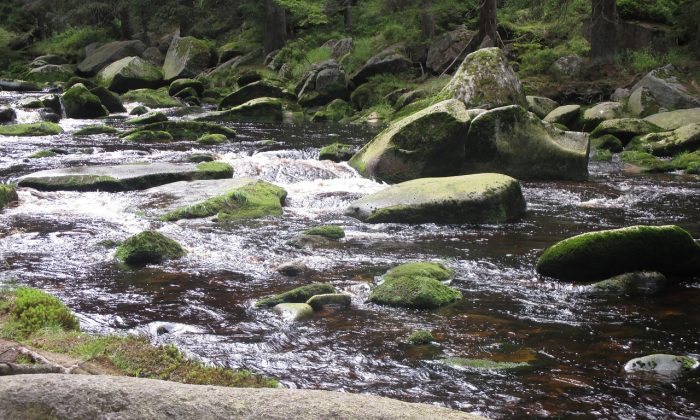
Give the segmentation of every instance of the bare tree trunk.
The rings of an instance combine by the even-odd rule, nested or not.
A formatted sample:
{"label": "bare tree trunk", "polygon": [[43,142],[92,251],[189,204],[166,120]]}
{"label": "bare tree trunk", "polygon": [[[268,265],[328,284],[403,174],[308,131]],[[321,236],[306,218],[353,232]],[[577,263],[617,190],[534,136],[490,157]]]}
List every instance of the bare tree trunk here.
{"label": "bare tree trunk", "polygon": [[435,24],[433,16],[429,9],[431,5],[432,1],[430,0],[423,0],[422,5],[423,11],[420,16],[421,25],[422,39],[430,39],[434,36],[435,32]]}
{"label": "bare tree trunk", "polygon": [[479,33],[479,43],[483,44],[485,39],[491,40],[491,45],[497,46],[501,46],[500,38],[497,32],[497,17],[496,12],[497,8],[497,4],[496,0],[481,0],[480,10]]}
{"label": "bare tree trunk", "polygon": [[268,53],[280,49],[286,44],[287,38],[287,27],[285,10],[279,6],[272,0],[265,0],[265,27],[264,42],[265,52]]}
{"label": "bare tree trunk", "polygon": [[591,37],[591,57],[594,62],[599,63],[611,63],[618,51],[618,29],[619,19],[616,6],[616,0],[592,0]]}

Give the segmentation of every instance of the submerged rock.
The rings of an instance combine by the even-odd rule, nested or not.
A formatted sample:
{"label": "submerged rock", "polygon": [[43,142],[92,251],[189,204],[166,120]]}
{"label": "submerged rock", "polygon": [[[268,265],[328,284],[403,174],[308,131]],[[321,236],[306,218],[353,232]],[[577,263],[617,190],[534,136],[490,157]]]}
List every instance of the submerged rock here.
{"label": "submerged rock", "polygon": [[497,172],[505,174],[521,179],[532,180],[586,180],[588,175],[589,139],[587,134],[560,130],[549,124],[544,123],[538,118],[521,107],[514,105],[493,109],[477,116],[471,123],[466,141],[466,156],[464,160],[464,173]]}
{"label": "submerged rock", "polygon": [[336,240],[341,239],[345,237],[345,233],[342,227],[333,225],[328,225],[324,226],[320,226],[309,229],[303,232],[305,235],[320,236],[328,239],[332,239]]}
{"label": "submerged rock", "polygon": [[562,241],[546,249],[537,261],[536,269],[540,274],[562,280],[583,280],[590,281],[601,280],[625,273],[639,271],[657,271],[667,275],[697,273],[700,268],[700,247],[688,232],[677,226],[634,226],[626,228],[585,233]]}
{"label": "submerged rock", "polygon": [[330,294],[320,294],[312,296],[306,303],[316,311],[331,309],[343,309],[351,306],[351,296],[343,293],[334,293]]}
{"label": "submerged rock", "polygon": [[373,289],[369,297],[370,302],[384,305],[423,309],[435,309],[455,302],[462,299],[462,294],[458,291],[441,282],[451,279],[454,275],[453,271],[437,263],[410,263],[398,266],[388,271],[383,277],[383,281]]}
{"label": "submerged rock", "polygon": [[430,344],[434,340],[433,336],[431,332],[427,330],[417,330],[410,334],[407,340],[409,344],[417,345],[421,345]]}
{"label": "submerged rock", "polygon": [[314,312],[313,308],[309,305],[305,303],[282,303],[274,306],[273,310],[280,315],[286,320],[291,321],[295,321],[311,317],[313,316]]}
{"label": "submerged rock", "polygon": [[103,117],[109,115],[108,110],[102,104],[99,97],[90,92],[84,85],[79,83],[73,86],[62,95],[66,116],[69,118],[86,119]]}
{"label": "submerged rock", "polygon": [[592,289],[594,293],[608,295],[652,295],[656,294],[666,286],[668,279],[662,273],[656,272],[635,272],[631,273],[626,273],[594,284]]}
{"label": "submerged rock", "polygon": [[64,131],[58,124],[50,122],[39,122],[41,123],[0,125],[0,135],[5,136],[48,136],[60,134]]}
{"label": "submerged rock", "polygon": [[515,371],[532,370],[533,366],[528,363],[522,362],[500,362],[484,359],[472,359],[457,357],[449,357],[438,361],[438,362],[448,366],[468,369],[494,371]]}
{"label": "submerged rock", "polygon": [[436,223],[440,224],[453,223],[500,223],[517,219],[525,212],[526,204],[518,181],[510,177],[499,174],[479,174],[455,177],[418,179],[399,184],[352,202],[345,214],[370,223]]}
{"label": "submerged rock", "polygon": [[96,79],[100,84],[113,91],[119,93],[124,93],[130,90],[145,88],[157,88],[162,84],[163,78],[163,74],[161,70],[149,62],[138,57],[126,57],[109,65],[99,72]]}
{"label": "submerged rock", "polygon": [[7,205],[14,202],[18,201],[18,196],[15,187],[11,185],[4,184],[0,184],[0,211]]}
{"label": "submerged rock", "polygon": [[103,134],[114,134],[119,133],[117,129],[113,127],[105,125],[93,125],[84,127],[74,133],[74,135],[79,136],[83,136]]}
{"label": "submerged rock", "polygon": [[182,258],[187,252],[175,241],[156,231],[145,231],[129,238],[122,242],[117,248],[115,256],[118,260],[127,264],[137,266],[151,264],[156,264],[166,260]]}
{"label": "submerged rock", "polygon": [[489,109],[514,104],[527,107],[527,102],[520,82],[509,64],[504,52],[499,48],[484,48],[469,54],[459,68],[451,80],[441,93],[444,97],[460,100],[469,108],[480,108]]}
{"label": "submerged rock", "polygon": [[699,108],[685,109],[660,113],[651,115],[645,118],[645,120],[654,124],[666,130],[674,130],[687,125],[696,123],[700,123],[700,106]]}
{"label": "submerged rock", "polygon": [[229,139],[235,138],[236,132],[232,129],[219,125],[205,122],[193,121],[166,121],[147,124],[136,129],[122,134],[122,138],[139,131],[164,131],[170,133],[175,141],[195,141],[205,134],[221,134],[225,136]]}
{"label": "submerged rock", "polygon": [[275,268],[276,271],[286,276],[292,277],[297,276],[305,272],[308,268],[303,261],[297,261],[292,261],[285,263],[281,264]]}
{"label": "submerged rock", "polygon": [[[282,188],[266,182],[251,178],[239,178],[214,181],[202,181],[186,183],[177,183],[155,188],[145,192],[159,197],[159,201],[165,199],[167,203],[166,213],[160,218],[165,221],[174,221],[182,219],[204,218],[215,216],[217,221],[232,221],[282,215],[282,207],[288,193]],[[230,169],[229,165],[219,162],[202,163],[198,166],[215,165],[225,165]],[[228,173],[226,178],[230,177],[233,173]]]}
{"label": "submerged rock", "polygon": [[256,302],[256,307],[272,307],[281,303],[305,303],[311,298],[316,295],[329,294],[335,294],[337,289],[328,283],[313,283],[311,284],[295,288],[286,292],[266,297],[261,299]]}
{"label": "submerged rock", "polygon": [[461,174],[465,155],[464,144],[470,121],[465,105],[458,100],[449,100],[438,103],[405,118],[393,123],[353,156],[348,163],[364,176],[375,178],[387,182],[401,182],[413,179],[434,176],[448,176]]}
{"label": "submerged rock", "polygon": [[624,369],[627,372],[641,372],[658,374],[672,376],[687,372],[697,368],[700,364],[697,360],[691,357],[666,354],[653,354],[642,357],[633,359],[625,364]]}
{"label": "submerged rock", "polygon": [[197,165],[192,164],[145,163],[143,164],[131,164],[108,166],[88,166],[42,171],[30,174],[20,179],[19,185],[46,191],[68,190],[75,191],[122,191],[146,189],[159,185],[186,180],[212,179],[229,178],[232,173],[230,166],[221,170],[217,168],[210,168],[206,163]]}
{"label": "submerged rock", "polygon": [[341,143],[334,143],[320,149],[319,156],[319,160],[330,160],[337,163],[349,160],[353,155],[354,146]]}
{"label": "submerged rock", "polygon": [[211,55],[210,49],[206,42],[192,37],[174,37],[167,52],[163,66],[163,76],[166,81],[171,81],[180,78],[190,78],[198,75],[209,66]]}

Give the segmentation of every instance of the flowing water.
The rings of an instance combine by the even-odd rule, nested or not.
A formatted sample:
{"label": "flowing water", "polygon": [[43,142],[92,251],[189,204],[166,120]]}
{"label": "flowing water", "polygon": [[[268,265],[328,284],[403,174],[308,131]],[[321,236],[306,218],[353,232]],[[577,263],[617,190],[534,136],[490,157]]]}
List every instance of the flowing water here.
{"label": "flowing water", "polygon": [[[12,280],[55,293],[79,315],[83,329],[93,332],[136,332],[148,334],[155,343],[177,343],[187,354],[216,365],[247,369],[277,378],[284,386],[376,394],[414,402],[430,403],[493,417],[562,416],[641,418],[696,418],[700,409],[700,376],[670,380],[629,376],[621,368],[628,359],[658,352],[699,356],[700,350],[700,276],[677,279],[679,283],[657,296],[619,299],[592,296],[585,286],[560,283],[537,277],[533,267],[539,253],[554,242],[581,232],[640,224],[678,224],[700,238],[700,183],[696,176],[646,175],[624,172],[621,163],[592,163],[590,182],[523,182],[529,212],[521,222],[495,226],[368,225],[342,215],[349,202],[386,186],[361,177],[347,165],[317,160],[319,147],[338,141],[360,145],[370,140],[379,128],[349,125],[231,124],[240,134],[234,142],[204,149],[191,142],[166,145],[125,145],[111,135],[76,137],[70,133],[97,121],[62,120],[66,134],[34,138],[0,137],[0,182],[11,182],[33,171],[71,166],[141,162],[184,162],[192,152],[213,152],[235,168],[235,176],[254,176],[286,188],[289,194],[283,217],[229,224],[194,219],[165,224],[141,209],[147,199],[141,193],[49,192],[19,189],[20,204],[0,212],[0,282]],[[433,312],[382,307],[366,302],[371,287],[385,270],[400,263],[426,260],[443,261],[458,272],[452,284],[466,299],[448,308]],[[353,297],[351,310],[321,313],[309,320],[291,323],[266,310],[254,310],[255,299],[314,281],[330,282]],[[105,240],[122,240],[145,229],[156,229],[177,240],[190,251],[184,259],[142,269],[127,270],[114,263],[113,251],[98,244]],[[448,367],[435,361],[445,356],[536,362],[537,368],[526,372],[488,372]],[[286,243],[304,229],[321,224],[340,224],[348,236],[337,244],[312,250],[299,250]],[[301,259],[311,271],[293,279],[275,272],[276,265]],[[417,328],[432,330],[436,345],[410,346],[403,340]],[[27,159],[28,155],[45,148],[58,148],[66,153],[43,159]],[[0,105],[12,103],[29,95],[0,93]],[[21,111],[21,121],[32,121],[37,115]],[[119,118],[107,121],[120,126]]]}

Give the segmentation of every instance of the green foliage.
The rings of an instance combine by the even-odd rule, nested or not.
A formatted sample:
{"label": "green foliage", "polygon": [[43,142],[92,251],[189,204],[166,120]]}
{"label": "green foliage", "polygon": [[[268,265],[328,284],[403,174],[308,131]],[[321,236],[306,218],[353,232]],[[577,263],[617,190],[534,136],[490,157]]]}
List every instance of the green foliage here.
{"label": "green foliage", "polygon": [[275,3],[284,8],[295,18],[299,20],[299,24],[302,26],[323,24],[328,22],[328,18],[325,13],[326,1],[322,0],[311,1],[307,0],[275,0]]}
{"label": "green foliage", "polygon": [[111,39],[105,29],[96,27],[76,27],[74,28],[69,28],[62,32],[52,37],[37,43],[32,46],[32,51],[39,55],[50,54],[54,54],[66,57],[72,59],[80,58],[83,54],[82,49],[89,44],[96,42],[106,42]]}
{"label": "green foliage", "polygon": [[682,65],[688,65],[692,60],[692,53],[684,49],[679,48],[675,48],[666,53],[660,53],[649,49],[640,51],[628,50],[618,56],[616,64],[623,69],[631,69],[635,72],[640,73],[645,73],[649,71],[663,66],[667,64]]}
{"label": "green foliage", "polygon": [[617,9],[620,17],[624,19],[648,21],[666,23],[671,23],[673,20],[673,15],[678,6],[679,0],[617,0]]}
{"label": "green foliage", "polygon": [[53,327],[68,331],[79,331],[79,324],[77,319],[67,307],[57,298],[39,290],[24,287],[20,287],[10,292],[3,292],[5,299],[9,301],[10,320],[3,327],[3,335],[15,338],[24,338],[44,328]]}

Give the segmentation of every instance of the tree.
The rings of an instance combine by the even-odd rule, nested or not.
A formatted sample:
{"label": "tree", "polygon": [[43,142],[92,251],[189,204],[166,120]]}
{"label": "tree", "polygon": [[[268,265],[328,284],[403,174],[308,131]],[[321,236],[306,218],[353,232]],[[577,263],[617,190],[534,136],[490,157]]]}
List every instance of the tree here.
{"label": "tree", "polygon": [[[497,46],[502,47],[502,43],[497,31],[497,14],[496,16],[497,5],[496,0],[481,0],[480,7],[479,32],[478,39],[480,45],[489,46]],[[483,43],[486,39],[486,44]]]}
{"label": "tree", "polygon": [[618,51],[618,30],[619,18],[617,10],[616,0],[592,0],[591,31],[591,59],[596,63],[611,63]]}
{"label": "tree", "polygon": [[266,54],[281,48],[286,44],[287,38],[287,22],[285,9],[280,6],[275,0],[265,0],[265,26],[263,42]]}

